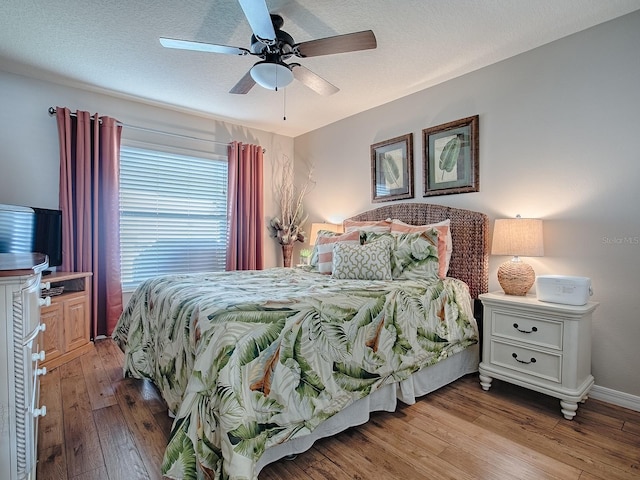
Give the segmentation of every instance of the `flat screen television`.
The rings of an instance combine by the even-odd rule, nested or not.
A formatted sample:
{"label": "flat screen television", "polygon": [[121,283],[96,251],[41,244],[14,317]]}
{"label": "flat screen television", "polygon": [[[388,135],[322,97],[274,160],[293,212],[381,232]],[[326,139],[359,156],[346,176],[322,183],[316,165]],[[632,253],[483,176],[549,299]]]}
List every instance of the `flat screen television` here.
{"label": "flat screen television", "polygon": [[27,253],[34,252],[46,254],[49,258],[49,266],[53,268],[62,264],[62,214],[60,210],[26,207],[10,205],[0,205],[0,253]]}
{"label": "flat screen television", "polygon": [[32,207],[35,213],[34,225],[33,246],[32,251],[46,254],[49,259],[49,266],[54,267],[62,265],[62,214],[61,210],[45,209]]}

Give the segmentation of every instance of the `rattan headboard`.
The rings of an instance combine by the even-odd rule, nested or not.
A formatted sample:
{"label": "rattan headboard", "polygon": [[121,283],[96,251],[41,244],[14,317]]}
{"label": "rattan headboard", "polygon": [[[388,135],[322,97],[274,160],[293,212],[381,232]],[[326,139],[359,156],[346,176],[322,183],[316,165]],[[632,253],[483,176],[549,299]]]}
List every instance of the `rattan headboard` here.
{"label": "rattan headboard", "polygon": [[488,292],[488,256],[489,252],[488,239],[488,232],[489,224],[487,215],[478,212],[432,204],[416,203],[401,203],[381,207],[353,216],[351,220],[361,221],[382,220],[389,218],[398,219],[406,223],[414,225],[423,225],[450,219],[453,248],[448,275],[462,280],[469,286],[471,295],[476,300],[479,294]]}

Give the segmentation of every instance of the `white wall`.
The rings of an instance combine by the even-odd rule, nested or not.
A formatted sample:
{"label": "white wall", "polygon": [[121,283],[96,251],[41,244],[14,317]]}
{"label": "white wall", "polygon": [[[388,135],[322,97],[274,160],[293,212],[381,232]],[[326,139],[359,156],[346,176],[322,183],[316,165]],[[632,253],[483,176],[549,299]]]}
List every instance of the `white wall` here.
{"label": "white wall", "polygon": [[[270,218],[275,215],[276,207],[272,193],[271,167],[276,158],[283,155],[293,156],[293,139],[212,119],[93,92],[68,87],[0,71],[0,98],[2,106],[0,114],[0,203],[25,205],[46,208],[58,208],[59,148],[56,120],[47,113],[48,108],[58,106],[111,116],[125,124],[227,143],[233,140],[261,145],[266,149],[265,160],[265,223],[264,236],[268,235],[266,226]],[[213,148],[216,152],[226,153],[226,146],[212,143],[145,133],[125,126],[123,130],[123,144],[132,139],[154,142],[169,142],[193,149]],[[276,242],[269,238],[265,238],[266,266],[273,266],[281,263],[281,253]]]}
{"label": "white wall", "polygon": [[[637,304],[640,285],[640,150],[637,140],[640,129],[640,11],[459,78],[330,125],[294,139],[296,158],[314,162],[317,186],[305,202],[312,220],[338,220],[379,205],[370,202],[370,144],[414,132],[415,200],[483,211],[492,219],[518,215],[545,219],[545,257],[529,259],[537,274],[566,274],[592,277],[595,300],[601,304],[594,318],[592,370],[598,386],[640,397],[640,309]],[[422,129],[476,114],[480,115],[480,192],[422,198]],[[506,257],[490,258],[490,290],[499,290],[495,272]]]}

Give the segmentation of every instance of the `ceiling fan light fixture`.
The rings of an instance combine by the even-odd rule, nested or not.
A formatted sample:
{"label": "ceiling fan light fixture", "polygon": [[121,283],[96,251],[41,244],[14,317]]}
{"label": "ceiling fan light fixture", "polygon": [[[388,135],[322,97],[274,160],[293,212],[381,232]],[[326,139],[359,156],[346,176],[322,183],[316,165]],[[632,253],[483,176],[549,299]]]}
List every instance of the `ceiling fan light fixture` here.
{"label": "ceiling fan light fixture", "polygon": [[255,64],[250,71],[251,76],[255,82],[266,89],[275,90],[279,88],[284,88],[292,82],[294,78],[292,71],[284,62],[263,61]]}

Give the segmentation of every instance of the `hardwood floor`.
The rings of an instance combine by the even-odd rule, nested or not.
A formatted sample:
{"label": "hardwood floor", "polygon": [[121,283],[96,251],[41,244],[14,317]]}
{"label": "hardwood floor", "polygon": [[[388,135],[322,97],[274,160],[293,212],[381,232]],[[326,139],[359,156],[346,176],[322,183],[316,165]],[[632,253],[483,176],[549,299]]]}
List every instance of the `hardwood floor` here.
{"label": "hardwood floor", "polygon": [[[370,422],[319,442],[310,450],[291,460],[282,460],[263,468],[259,480],[378,479],[451,479],[534,480],[551,478],[564,480],[629,479],[640,477],[640,413],[591,399],[581,406],[573,422],[565,420],[560,413],[558,400],[495,380],[490,392],[481,391],[476,375],[470,375],[421,399],[413,406],[401,405],[395,413],[375,412]],[[122,353],[111,340],[97,341],[95,350],[49,372],[41,382],[41,403],[47,405],[47,415],[40,420],[38,479],[109,480],[162,479],[159,469],[171,424],[162,401],[151,382],[122,378]]]}

